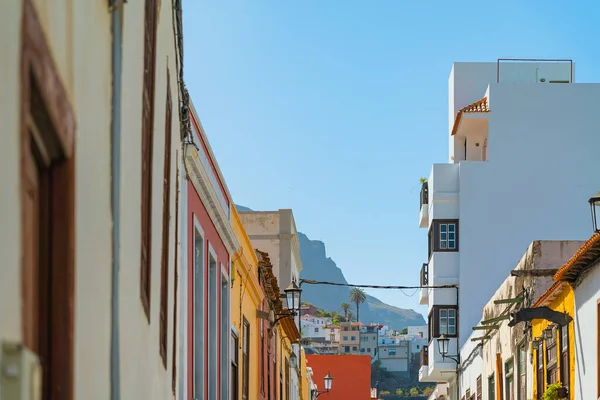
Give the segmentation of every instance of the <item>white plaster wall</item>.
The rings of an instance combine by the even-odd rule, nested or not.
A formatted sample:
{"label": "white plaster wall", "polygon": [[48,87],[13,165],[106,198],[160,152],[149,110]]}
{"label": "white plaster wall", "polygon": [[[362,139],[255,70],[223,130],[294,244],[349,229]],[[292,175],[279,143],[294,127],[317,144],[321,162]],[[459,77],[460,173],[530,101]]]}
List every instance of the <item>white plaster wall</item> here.
{"label": "white plaster wall", "polygon": [[[429,285],[436,285],[456,284],[459,282],[460,264],[460,252],[434,252],[429,261]],[[429,311],[434,304],[441,305],[457,305],[457,289],[453,288],[437,289],[430,288],[428,297],[429,301]]]}
{"label": "white plaster wall", "polygon": [[[162,196],[164,167],[166,79],[168,66],[170,74],[173,107],[171,160],[177,162],[176,151],[179,147],[179,134],[177,80],[178,73],[175,63],[174,32],[171,2],[162,1],[159,5],[155,90],[152,225],[152,254],[150,324],[146,320],[139,297],[140,234],[141,216],[139,210],[141,187],[141,152],[139,148],[141,141],[141,121],[143,65],[143,26],[144,4],[137,2],[127,3],[125,12],[123,52],[123,81],[125,86],[122,92],[123,110],[123,140],[122,147],[123,171],[123,190],[121,194],[122,228],[120,289],[121,303],[120,323],[121,327],[121,392],[123,398],[163,399],[172,397],[171,390],[172,342],[174,270],[174,217],[170,218],[170,242],[168,316],[167,369],[163,367],[159,351],[160,265],[162,246]],[[171,215],[175,216],[175,190],[176,166],[171,167]]]}
{"label": "white plaster wall", "polygon": [[598,353],[596,350],[598,345],[597,330],[598,318],[600,318],[598,314],[598,301],[600,301],[600,269],[599,264],[596,264],[591,271],[587,274],[582,282],[575,290],[575,311],[576,313],[574,321],[575,331],[575,386],[574,391],[576,400],[581,400],[596,399],[595,394],[597,389],[598,365]]}
{"label": "white plaster wall", "polygon": [[464,292],[459,301],[460,312],[459,325],[462,339],[479,320],[481,308],[514,266],[532,240],[584,239],[589,237],[589,207],[587,200],[600,187],[600,177],[597,173],[596,150],[600,145],[600,136],[595,134],[600,123],[600,115],[597,111],[597,100],[600,96],[600,84],[491,84],[490,93],[494,105],[489,117],[489,162],[460,162],[460,223],[459,227],[460,265],[460,286]]}
{"label": "white plaster wall", "polygon": [[19,160],[20,148],[20,101],[20,54],[21,44],[20,40],[8,40],[8,38],[19,38],[21,33],[21,0],[5,0],[0,15],[0,37],[4,38],[0,50],[0,85],[2,92],[0,99],[0,121],[2,121],[2,146],[0,146],[0,186],[2,190],[0,196],[0,252],[2,259],[0,286],[0,340],[20,341],[22,335],[21,331],[20,250],[21,227],[20,200],[20,164]]}
{"label": "white plaster wall", "polygon": [[[476,388],[477,378],[481,375],[483,375],[483,368],[484,364],[482,348],[479,342],[474,342],[470,341],[471,338],[480,336],[482,332],[473,332],[467,341],[460,351],[461,366],[462,370],[459,375],[460,385],[460,397],[464,396],[468,388],[471,393],[476,393]],[[485,376],[482,376],[482,381],[486,379]]]}

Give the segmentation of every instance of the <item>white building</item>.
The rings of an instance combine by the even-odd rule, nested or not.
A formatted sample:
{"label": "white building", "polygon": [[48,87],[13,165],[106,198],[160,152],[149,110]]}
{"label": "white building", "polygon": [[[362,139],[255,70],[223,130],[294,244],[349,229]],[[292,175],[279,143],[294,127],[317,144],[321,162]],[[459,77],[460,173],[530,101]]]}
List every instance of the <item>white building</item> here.
{"label": "white building", "polygon": [[583,400],[600,398],[600,387],[598,383],[600,379],[600,360],[599,356],[600,342],[600,269],[600,234],[596,233],[588,240],[568,263],[555,274],[555,279],[569,283],[574,288],[575,302],[575,316],[574,320],[575,340],[575,386],[573,390],[575,400]]}
{"label": "white building", "polygon": [[[307,338],[315,339],[323,341],[329,341],[332,333],[331,331],[334,331],[333,334],[335,335],[335,329],[328,328],[332,321],[332,318],[322,317],[318,317],[310,315],[304,315],[301,317],[302,337]],[[339,336],[339,328],[337,331]]]}
{"label": "white building", "polygon": [[[491,297],[481,312],[478,326],[497,325],[499,329],[481,330],[474,330],[461,349],[460,356],[462,367],[459,374],[460,392],[458,398],[467,397],[467,393],[474,394],[482,394],[484,398],[491,397],[495,388],[490,388],[490,384],[498,379],[502,379],[503,387],[506,398],[521,399],[528,399],[532,393],[533,377],[529,361],[532,353],[530,349],[531,335],[524,322],[511,327],[508,326],[510,314],[524,308],[531,307],[537,300],[553,283],[552,275],[540,276],[529,275],[527,271],[554,270],[568,261],[583,243],[582,241],[533,241],[519,262],[512,270],[521,272],[522,276],[509,275]],[[453,380],[449,389],[451,398],[456,398],[456,380]],[[520,298],[524,301],[511,301]],[[483,337],[488,337],[483,340],[476,340]],[[498,371],[499,363],[502,369]]]}
{"label": "white building", "polygon": [[597,101],[600,97],[600,84],[574,84],[574,67],[572,63],[540,62],[498,62],[488,63],[454,63],[449,80],[449,164],[434,164],[421,196],[420,226],[428,229],[429,245],[428,261],[423,267],[421,281],[429,285],[456,285],[460,288],[434,289],[421,289],[420,302],[427,305],[430,331],[428,378],[447,382],[457,363],[447,358],[443,361],[437,350],[437,338],[443,333],[451,338],[449,354],[457,355],[459,347],[464,344],[480,317],[481,309],[532,240],[585,239],[589,223],[589,210],[586,201],[600,185],[596,162],[600,139],[597,130],[600,123]]}

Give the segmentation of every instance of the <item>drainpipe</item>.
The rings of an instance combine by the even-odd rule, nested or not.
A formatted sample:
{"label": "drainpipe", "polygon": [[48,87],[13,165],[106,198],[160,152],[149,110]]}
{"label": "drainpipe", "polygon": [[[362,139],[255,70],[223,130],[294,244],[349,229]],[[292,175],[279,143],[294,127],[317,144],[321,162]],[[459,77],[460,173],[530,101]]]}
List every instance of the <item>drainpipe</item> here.
{"label": "drainpipe", "polygon": [[111,105],[111,190],[112,242],[112,273],[111,296],[111,325],[110,348],[110,400],[120,400],[120,358],[119,323],[119,281],[120,259],[120,186],[121,116],[121,83],[122,61],[122,34],[123,0],[109,0],[109,10],[111,14],[111,34],[112,38],[111,49],[111,69],[112,81],[111,88],[112,92]]}

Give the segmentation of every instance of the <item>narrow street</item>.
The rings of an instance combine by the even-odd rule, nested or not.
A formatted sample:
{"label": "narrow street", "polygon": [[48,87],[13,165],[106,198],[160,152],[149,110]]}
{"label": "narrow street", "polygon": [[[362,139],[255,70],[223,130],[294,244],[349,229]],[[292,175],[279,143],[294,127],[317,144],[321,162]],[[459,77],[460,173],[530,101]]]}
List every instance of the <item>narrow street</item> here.
{"label": "narrow street", "polygon": [[600,175],[597,164],[600,135],[600,64],[599,3],[553,4],[539,0],[467,4],[442,2],[363,1],[55,0],[4,0],[0,20],[0,119],[2,123],[0,163],[0,400],[600,400]]}

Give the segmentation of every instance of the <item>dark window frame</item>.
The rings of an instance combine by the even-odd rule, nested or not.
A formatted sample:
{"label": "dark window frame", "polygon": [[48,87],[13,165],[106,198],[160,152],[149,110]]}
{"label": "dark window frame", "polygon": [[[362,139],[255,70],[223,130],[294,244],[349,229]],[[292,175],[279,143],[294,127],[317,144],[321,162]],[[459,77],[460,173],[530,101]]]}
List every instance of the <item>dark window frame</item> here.
{"label": "dark window frame", "polygon": [[568,325],[564,326],[561,326],[559,330],[561,334],[560,339],[560,379],[564,386],[570,386],[570,371],[569,348],[570,350],[569,340],[570,336],[568,330]]}
{"label": "dark window frame", "polygon": [[546,341],[546,381],[548,385],[559,381],[559,375],[558,354],[559,350],[558,345],[557,334],[558,330],[554,326],[552,329],[552,338],[547,340]]}
{"label": "dark window frame", "polygon": [[524,341],[519,344],[518,349],[518,398],[520,400],[527,400],[527,352],[528,346],[526,341]]}
{"label": "dark window frame", "polygon": [[140,274],[141,300],[148,323],[150,323],[151,285],[151,262],[152,226],[152,174],[154,140],[153,136],[154,122],[156,47],[156,36],[158,13],[157,0],[145,0],[144,27],[143,87],[142,94],[142,122],[141,145],[142,149],[141,172],[142,176],[141,195],[141,249]]}
{"label": "dark window frame", "polygon": [[514,389],[515,375],[514,373],[515,361],[513,357],[510,357],[504,364],[504,392],[506,400],[514,400]]}
{"label": "dark window frame", "polygon": [[[432,221],[432,223],[428,233],[428,247],[429,257],[430,259],[433,252],[459,252],[459,235],[459,219],[437,219]],[[445,247],[444,249],[441,245],[440,227],[444,226],[448,227],[445,235],[449,235],[449,225],[454,225],[454,240],[455,244],[453,248]],[[450,241],[449,236],[447,236],[445,241]]]}
{"label": "dark window frame", "polygon": [[[20,110],[20,146],[21,260],[21,324],[23,344],[39,355],[42,361],[42,397],[47,398],[55,396],[68,400],[73,398],[74,378],[75,272],[75,232],[76,172],[75,151],[76,117],[57,67],[33,1],[26,0],[22,3],[20,78]],[[38,185],[32,199],[31,175],[32,169],[37,171]],[[38,229],[38,241],[34,241],[32,229]],[[34,199],[39,201],[35,210],[30,207]]]}
{"label": "dark window frame", "polygon": [[543,342],[541,339],[536,350],[536,386],[537,398],[540,399],[543,395],[544,390],[545,386],[544,378],[544,359]]}
{"label": "dark window frame", "polygon": [[495,373],[492,373],[492,374],[488,376],[488,398],[491,399],[496,399],[496,390]]}
{"label": "dark window frame", "polygon": [[167,366],[168,320],[168,292],[169,270],[169,254],[170,240],[169,242],[171,212],[170,208],[171,204],[170,200],[171,188],[171,162],[172,140],[172,103],[170,89],[170,81],[169,70],[167,67],[167,87],[165,111],[165,137],[164,160],[163,199],[162,232],[161,276],[160,310],[159,317],[159,351],[165,370]]}
{"label": "dark window frame", "polygon": [[244,316],[243,321],[243,326],[242,353],[243,357],[242,374],[242,399],[247,400],[249,399],[250,359],[250,323]]}
{"label": "dark window frame", "polygon": [[482,375],[479,375],[476,380],[476,400],[482,400]]}
{"label": "dark window frame", "polygon": [[231,363],[231,387],[232,399],[239,399],[239,337],[232,329],[231,334],[232,350]]}
{"label": "dark window frame", "polygon": [[[455,311],[455,321],[454,325],[455,329],[453,334],[449,333],[444,333],[445,336],[450,337],[458,337],[459,316],[458,307],[455,305],[434,305],[431,310],[428,317],[430,343],[434,338],[437,338],[441,335],[440,330],[440,310],[451,310]],[[446,323],[447,327],[449,327],[448,322],[448,313],[446,317],[447,322]]]}

